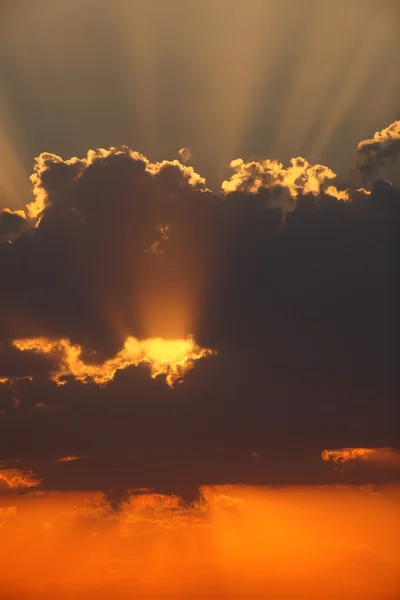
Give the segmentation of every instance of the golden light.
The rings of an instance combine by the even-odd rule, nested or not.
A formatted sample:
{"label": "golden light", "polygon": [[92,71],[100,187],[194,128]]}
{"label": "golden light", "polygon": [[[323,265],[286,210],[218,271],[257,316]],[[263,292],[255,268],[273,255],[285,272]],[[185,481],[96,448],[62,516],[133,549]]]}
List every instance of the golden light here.
{"label": "golden light", "polygon": [[192,354],[193,350],[193,341],[190,337],[186,340],[164,340],[161,338],[154,338],[143,342],[143,348],[146,356],[151,362],[161,366],[166,365],[171,365],[176,364]]}
{"label": "golden light", "polygon": [[13,345],[19,350],[54,356],[57,366],[51,373],[51,379],[59,385],[63,385],[68,377],[72,377],[84,383],[92,381],[98,384],[105,384],[113,379],[117,371],[128,367],[144,364],[149,366],[151,378],[164,375],[168,385],[172,386],[183,379],[185,373],[193,367],[196,361],[213,354],[213,350],[201,348],[190,335],[187,339],[165,340],[161,338],[152,338],[141,341],[133,337],[127,338],[121,351],[114,357],[100,364],[85,363],[81,356],[83,350],[81,346],[71,344],[68,339],[50,340],[42,337],[13,340]]}

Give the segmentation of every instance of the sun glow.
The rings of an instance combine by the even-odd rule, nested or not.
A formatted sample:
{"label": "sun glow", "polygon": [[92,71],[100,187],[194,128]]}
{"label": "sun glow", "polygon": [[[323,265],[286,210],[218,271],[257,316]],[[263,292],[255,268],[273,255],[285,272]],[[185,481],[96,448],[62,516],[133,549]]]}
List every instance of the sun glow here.
{"label": "sun glow", "polygon": [[149,366],[152,379],[163,374],[168,385],[173,386],[176,382],[181,382],[186,372],[192,368],[195,361],[215,353],[211,350],[202,348],[195,343],[194,338],[190,336],[186,339],[168,340],[161,338],[152,338],[141,341],[133,337],[127,338],[121,351],[112,358],[100,364],[85,363],[82,357],[83,348],[79,345],[73,345],[68,339],[52,340],[42,337],[13,340],[13,344],[18,350],[38,353],[53,356],[57,366],[51,373],[51,379],[60,385],[66,383],[66,378],[71,377],[84,383],[92,381],[98,384],[105,384],[113,379],[117,371],[128,367],[144,364]]}

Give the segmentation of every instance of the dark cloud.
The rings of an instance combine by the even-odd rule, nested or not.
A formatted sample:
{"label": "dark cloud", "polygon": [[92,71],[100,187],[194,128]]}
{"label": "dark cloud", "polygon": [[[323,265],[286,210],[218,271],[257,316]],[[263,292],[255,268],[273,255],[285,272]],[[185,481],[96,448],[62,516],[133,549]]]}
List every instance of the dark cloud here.
{"label": "dark cloud", "polygon": [[0,243],[11,242],[23,232],[27,227],[27,222],[25,214],[23,211],[19,210],[2,209],[0,212]]}
{"label": "dark cloud", "polygon": [[400,120],[397,120],[385,128],[380,131],[376,132],[372,138],[361,141],[358,146],[357,151],[358,158],[357,163],[357,169],[362,174],[364,178],[369,178],[383,171],[386,176],[398,161],[400,154]]}
{"label": "dark cloud", "polygon": [[[126,148],[90,151],[86,158],[66,160],[44,153],[36,161],[33,181],[35,200],[28,206],[29,228],[21,214],[3,213],[8,228],[0,248],[1,295],[0,300],[0,392],[4,396],[0,421],[0,458],[23,458],[47,487],[113,489],[117,497],[128,487],[147,486],[192,496],[198,484],[248,481],[284,483],[325,481],[334,476],[321,461],[322,448],[396,446],[399,442],[394,425],[397,385],[394,360],[397,319],[397,251],[400,217],[400,193],[387,181],[377,181],[370,190],[334,187],[332,170],[296,157],[287,168],[276,161],[232,161],[233,176],[223,184],[223,193],[211,192],[195,170],[176,161],[152,163],[138,153]],[[214,353],[196,362],[179,385],[166,386],[166,371],[151,379],[149,361],[118,363],[107,385],[101,385],[89,374],[122,356],[128,336],[138,340],[186,338],[191,333],[199,346]],[[36,337],[52,347],[48,352],[20,351],[13,341]],[[62,456],[84,456],[85,460],[56,462]],[[60,385],[50,378],[53,372],[62,372]]]}
{"label": "dark cloud", "polygon": [[4,379],[9,378],[10,380],[45,375],[54,367],[54,362],[51,357],[46,357],[32,353],[23,353],[8,344],[0,342],[0,379]]}

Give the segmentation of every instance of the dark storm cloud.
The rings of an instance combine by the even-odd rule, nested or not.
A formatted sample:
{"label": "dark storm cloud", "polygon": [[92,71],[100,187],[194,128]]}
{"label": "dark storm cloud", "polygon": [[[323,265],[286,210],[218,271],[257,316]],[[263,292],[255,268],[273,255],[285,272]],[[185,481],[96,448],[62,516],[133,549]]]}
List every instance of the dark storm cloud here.
{"label": "dark storm cloud", "polygon": [[[286,168],[276,161],[234,161],[232,178],[224,184],[224,194],[212,193],[192,168],[176,162],[150,163],[145,157],[127,148],[91,151],[86,158],[66,161],[49,153],[38,157],[33,178],[35,200],[28,208],[30,227],[13,224],[14,243],[1,243],[0,349],[3,402],[0,420],[0,458],[23,458],[48,488],[113,488],[117,498],[128,487],[148,486],[192,495],[198,484],[237,481],[294,483],[322,481],[332,476],[320,459],[322,448],[397,446],[393,421],[396,397],[394,338],[397,324],[396,287],[396,240],[400,224],[400,193],[388,182],[375,182],[372,191],[336,188],[330,184],[334,175],[328,168],[297,158]],[[46,354],[17,351],[12,340],[37,337],[49,341],[66,340],[82,348],[80,359],[86,365],[101,364],[119,354],[127,337],[184,337],[191,332],[199,345],[216,353],[199,361],[178,386],[167,387],[164,375],[151,379],[146,364],[117,370],[107,385],[79,381],[60,349]],[[62,367],[64,385],[58,386],[48,375]],[[85,456],[85,461],[56,462],[61,456]]]}

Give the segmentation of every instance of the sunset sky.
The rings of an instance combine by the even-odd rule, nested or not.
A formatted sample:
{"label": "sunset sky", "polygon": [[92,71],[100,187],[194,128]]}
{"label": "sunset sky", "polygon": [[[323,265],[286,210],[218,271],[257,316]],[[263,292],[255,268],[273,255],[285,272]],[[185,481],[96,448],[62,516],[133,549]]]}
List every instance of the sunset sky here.
{"label": "sunset sky", "polygon": [[400,434],[398,423],[398,339],[400,207],[400,4],[393,0],[254,0],[250,5],[233,0],[0,0],[0,600],[215,598],[251,600],[398,600],[400,593]]}

